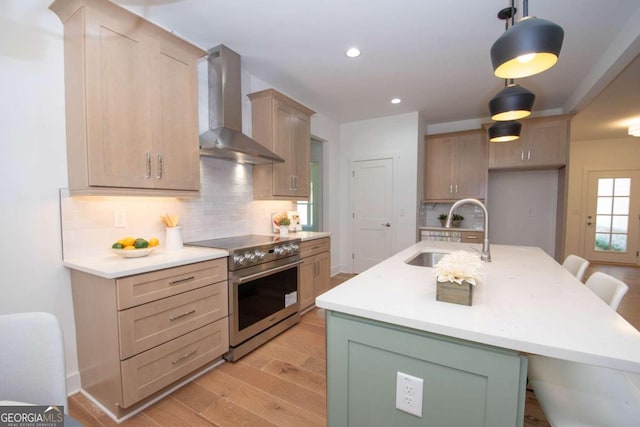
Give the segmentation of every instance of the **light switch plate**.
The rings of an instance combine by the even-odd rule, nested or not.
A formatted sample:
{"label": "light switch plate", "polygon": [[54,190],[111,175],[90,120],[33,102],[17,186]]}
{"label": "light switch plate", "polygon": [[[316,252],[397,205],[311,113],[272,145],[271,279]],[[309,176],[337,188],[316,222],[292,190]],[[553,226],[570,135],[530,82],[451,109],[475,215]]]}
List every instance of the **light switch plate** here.
{"label": "light switch plate", "polygon": [[398,371],[397,373],[396,394],[396,408],[403,411],[418,417],[422,417],[423,395],[423,390],[424,380]]}

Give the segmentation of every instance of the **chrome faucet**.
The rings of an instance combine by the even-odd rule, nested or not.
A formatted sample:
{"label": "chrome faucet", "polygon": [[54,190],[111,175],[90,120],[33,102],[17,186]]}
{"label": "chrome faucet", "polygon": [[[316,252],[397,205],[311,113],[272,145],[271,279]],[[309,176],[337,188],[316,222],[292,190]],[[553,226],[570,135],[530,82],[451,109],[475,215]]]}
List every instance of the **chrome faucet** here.
{"label": "chrome faucet", "polygon": [[453,211],[461,205],[466,204],[471,204],[479,206],[483,210],[484,216],[484,237],[482,250],[481,255],[481,259],[486,262],[490,262],[491,260],[489,240],[488,234],[489,232],[489,221],[488,212],[484,204],[480,201],[476,199],[472,198],[467,198],[456,201],[451,207],[447,216],[445,227],[450,229],[452,219]]}

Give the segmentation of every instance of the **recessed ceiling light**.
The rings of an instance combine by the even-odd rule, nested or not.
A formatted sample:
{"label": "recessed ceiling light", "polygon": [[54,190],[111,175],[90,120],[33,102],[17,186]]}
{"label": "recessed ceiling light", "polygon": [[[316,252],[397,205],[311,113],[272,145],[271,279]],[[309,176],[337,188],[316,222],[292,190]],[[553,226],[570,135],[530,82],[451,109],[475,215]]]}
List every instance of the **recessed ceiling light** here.
{"label": "recessed ceiling light", "polygon": [[401,103],[401,99],[399,98],[395,98],[391,100],[392,105],[393,104],[397,104]]}
{"label": "recessed ceiling light", "polygon": [[354,47],[352,47],[346,51],[346,55],[351,58],[355,58],[359,56],[360,56],[361,52],[358,48]]}

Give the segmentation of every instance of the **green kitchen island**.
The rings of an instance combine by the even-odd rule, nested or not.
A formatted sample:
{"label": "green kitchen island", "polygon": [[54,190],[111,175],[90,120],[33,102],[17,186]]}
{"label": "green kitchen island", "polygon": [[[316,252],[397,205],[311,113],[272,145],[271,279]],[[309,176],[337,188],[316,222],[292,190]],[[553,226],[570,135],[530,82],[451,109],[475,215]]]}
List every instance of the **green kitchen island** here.
{"label": "green kitchen island", "polygon": [[[475,287],[472,307],[436,301],[436,281],[432,268],[405,264],[417,253],[431,251],[473,250],[470,244],[424,241],[412,246],[318,297],[315,304],[327,311],[327,392],[328,426],[521,426],[523,421],[527,368],[527,354],[536,354],[583,364],[602,366],[640,374],[640,333],[539,248],[492,245],[492,263],[486,264],[482,282]],[[422,384],[403,382],[407,375],[422,380]],[[418,409],[422,416],[410,414]],[[397,409],[398,404],[409,411]]]}

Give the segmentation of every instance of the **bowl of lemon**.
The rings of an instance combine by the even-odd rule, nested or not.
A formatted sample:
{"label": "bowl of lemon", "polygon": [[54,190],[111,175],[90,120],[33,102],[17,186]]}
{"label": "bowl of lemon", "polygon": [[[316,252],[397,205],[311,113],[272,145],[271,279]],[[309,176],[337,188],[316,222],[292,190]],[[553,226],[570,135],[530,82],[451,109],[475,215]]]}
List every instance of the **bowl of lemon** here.
{"label": "bowl of lemon", "polygon": [[117,255],[126,258],[135,258],[147,256],[159,245],[159,240],[155,237],[148,240],[142,238],[126,237],[119,240],[112,245],[112,252]]}

